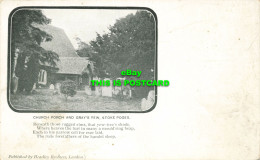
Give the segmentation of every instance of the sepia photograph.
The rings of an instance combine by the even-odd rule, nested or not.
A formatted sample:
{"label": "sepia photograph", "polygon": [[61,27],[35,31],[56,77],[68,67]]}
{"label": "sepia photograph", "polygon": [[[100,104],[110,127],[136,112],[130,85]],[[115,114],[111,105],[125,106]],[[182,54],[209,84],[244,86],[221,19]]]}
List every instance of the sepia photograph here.
{"label": "sepia photograph", "polygon": [[[157,86],[112,85],[114,81],[121,82],[133,80],[148,80],[152,81],[157,80],[157,22],[155,13],[151,9],[139,8],[47,8],[48,7],[25,8],[21,7],[14,10],[9,16],[9,74],[8,81],[9,89],[8,98],[10,107],[15,111],[22,112],[115,112],[145,112],[150,111],[155,107],[157,95]],[[93,82],[101,82],[103,81],[107,82],[111,85],[93,85]],[[125,72],[131,72],[132,74],[122,74]],[[134,75],[140,72],[139,76]]]}

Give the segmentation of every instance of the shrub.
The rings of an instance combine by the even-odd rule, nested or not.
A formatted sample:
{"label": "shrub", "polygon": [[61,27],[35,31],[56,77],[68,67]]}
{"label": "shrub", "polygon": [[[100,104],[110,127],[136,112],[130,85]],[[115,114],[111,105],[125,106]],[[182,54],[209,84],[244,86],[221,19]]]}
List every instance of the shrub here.
{"label": "shrub", "polygon": [[60,91],[63,95],[64,94],[66,100],[67,102],[67,99],[69,96],[72,97],[76,94],[76,85],[74,81],[70,80],[66,80],[62,82],[60,87]]}

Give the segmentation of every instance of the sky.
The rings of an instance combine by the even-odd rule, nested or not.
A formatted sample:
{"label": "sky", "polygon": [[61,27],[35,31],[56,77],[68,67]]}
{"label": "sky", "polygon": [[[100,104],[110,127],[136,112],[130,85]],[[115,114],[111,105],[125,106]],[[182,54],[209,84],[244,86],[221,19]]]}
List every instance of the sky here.
{"label": "sky", "polygon": [[74,39],[79,38],[84,42],[88,43],[92,40],[94,40],[96,36],[96,32],[102,35],[103,33],[107,33],[108,31],[108,27],[111,25],[115,24],[116,20],[124,17],[129,14],[133,13],[134,14],[138,10],[130,10],[124,9],[120,10],[112,9],[42,9],[43,13],[49,18],[52,20],[51,25],[58,27],[63,29],[69,38],[73,45],[76,50],[77,46],[77,41]]}

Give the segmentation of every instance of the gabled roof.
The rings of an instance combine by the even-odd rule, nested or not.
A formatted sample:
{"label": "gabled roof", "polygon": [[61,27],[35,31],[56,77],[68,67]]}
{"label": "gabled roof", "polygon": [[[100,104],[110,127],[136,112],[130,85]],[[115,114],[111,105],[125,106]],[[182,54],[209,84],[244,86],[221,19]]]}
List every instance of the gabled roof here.
{"label": "gabled roof", "polygon": [[34,26],[46,32],[51,35],[52,35],[53,39],[50,41],[46,42],[42,42],[41,45],[44,49],[49,50],[56,52],[59,56],[60,57],[79,57],[76,52],[71,42],[67,36],[63,29],[49,25],[40,25],[34,24]]}
{"label": "gabled roof", "polygon": [[84,72],[85,72],[89,64],[91,69],[92,69],[92,62],[87,59],[88,58],[76,57],[60,57],[60,61],[58,62],[57,63],[57,68],[59,68],[58,72],[55,73],[60,74],[75,74],[80,75]]}
{"label": "gabled roof", "polygon": [[[59,74],[70,74],[81,75],[84,73],[92,72],[93,68],[93,63],[86,58],[85,58],[78,56],[73,46],[63,29],[49,25],[35,25],[35,26],[51,35],[52,35],[53,39],[51,41],[47,42],[42,42],[41,45],[44,49],[49,50],[56,52],[59,56],[60,60],[56,63],[57,65],[56,67],[52,67],[58,69],[58,71],[54,73]],[[44,63],[43,66],[50,66],[48,63]],[[88,65],[90,65],[90,67],[91,71],[89,71]]]}

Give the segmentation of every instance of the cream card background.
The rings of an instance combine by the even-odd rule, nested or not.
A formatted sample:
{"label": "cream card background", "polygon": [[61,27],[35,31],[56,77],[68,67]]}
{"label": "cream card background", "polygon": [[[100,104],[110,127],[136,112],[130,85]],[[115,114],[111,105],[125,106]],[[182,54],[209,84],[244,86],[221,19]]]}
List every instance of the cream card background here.
{"label": "cream card background", "polygon": [[[0,66],[1,76],[1,159],[6,160],[9,155],[30,154],[35,155],[68,154],[83,155],[88,159],[211,159],[224,159],[228,160],[235,159],[247,160],[260,158],[260,134],[259,129],[260,125],[259,96],[260,87],[259,30],[259,1],[253,0],[234,0],[226,1],[220,0],[180,1],[118,1],[1,1],[1,62]],[[18,113],[14,112],[8,107],[6,95],[7,89],[7,56],[8,16],[13,9],[19,6],[35,6],[133,6],[148,7],[156,12],[158,19],[158,79],[167,79],[171,83],[169,87],[159,87],[157,106],[152,112],[141,114],[119,114],[123,115],[129,115],[132,119],[124,121],[135,127],[135,132],[118,134],[118,138],[114,140],[76,139],[37,139],[32,133],[32,122],[41,122],[32,119],[32,115],[113,115],[111,114],[76,114]],[[88,121],[78,121],[87,123]]]}

